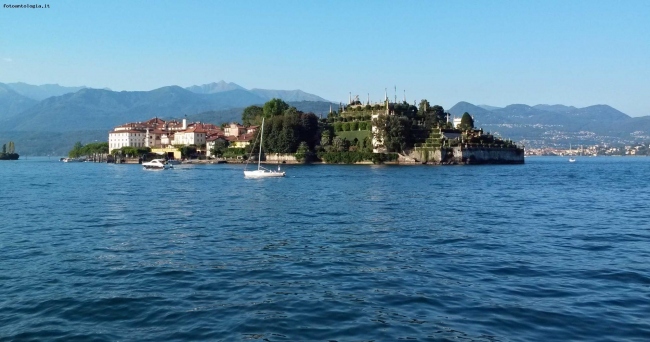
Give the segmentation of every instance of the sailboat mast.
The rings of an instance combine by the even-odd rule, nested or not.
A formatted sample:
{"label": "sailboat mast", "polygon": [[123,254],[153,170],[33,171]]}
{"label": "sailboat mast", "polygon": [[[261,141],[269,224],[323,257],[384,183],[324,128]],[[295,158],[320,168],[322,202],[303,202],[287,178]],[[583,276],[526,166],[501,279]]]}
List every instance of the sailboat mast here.
{"label": "sailboat mast", "polygon": [[263,137],[264,121],[264,116],[263,118],[261,130],[260,145],[259,149],[258,162],[258,170],[260,170],[261,164],[261,153],[263,141]]}

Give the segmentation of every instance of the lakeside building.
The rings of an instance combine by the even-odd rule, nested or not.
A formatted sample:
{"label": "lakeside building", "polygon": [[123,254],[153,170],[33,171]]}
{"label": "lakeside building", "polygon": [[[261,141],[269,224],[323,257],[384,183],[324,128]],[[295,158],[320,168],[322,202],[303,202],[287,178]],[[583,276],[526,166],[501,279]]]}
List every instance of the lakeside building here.
{"label": "lakeside building", "polygon": [[213,124],[198,122],[188,123],[187,119],[167,121],[156,117],[147,121],[128,123],[115,127],[109,134],[109,153],[123,147],[149,147],[154,152],[168,155],[173,154],[175,158],[180,158],[180,154],[175,146],[206,146],[206,156],[211,157],[210,151],[217,140],[229,141],[229,147],[236,148],[245,148],[252,141],[259,126],[246,127],[236,123],[229,124],[222,128]]}

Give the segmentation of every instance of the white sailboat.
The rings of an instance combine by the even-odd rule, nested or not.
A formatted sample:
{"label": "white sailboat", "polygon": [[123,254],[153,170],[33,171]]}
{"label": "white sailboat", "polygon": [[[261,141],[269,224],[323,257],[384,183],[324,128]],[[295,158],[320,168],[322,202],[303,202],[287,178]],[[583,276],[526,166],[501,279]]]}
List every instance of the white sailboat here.
{"label": "white sailboat", "polygon": [[[262,178],[281,177],[285,177],[285,172],[280,172],[278,166],[278,171],[269,170],[262,167],[261,164],[261,154],[263,141],[264,119],[263,119],[261,129],[260,140],[260,144],[258,158],[258,166],[257,170],[247,171],[249,170],[244,170],[244,174],[245,178]],[[248,166],[248,162],[246,165]]]}

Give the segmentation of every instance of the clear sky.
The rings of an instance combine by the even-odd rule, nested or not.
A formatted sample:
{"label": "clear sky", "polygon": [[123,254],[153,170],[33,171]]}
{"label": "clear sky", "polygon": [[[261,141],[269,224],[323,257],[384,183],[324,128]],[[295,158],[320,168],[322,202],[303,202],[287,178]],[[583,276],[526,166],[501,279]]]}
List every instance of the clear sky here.
{"label": "clear sky", "polygon": [[4,4],[47,3],[51,8],[41,9],[0,8],[0,82],[53,83],[69,86],[109,87],[114,90],[149,90],[168,85],[188,86],[226,80],[247,88],[300,89],[334,101],[347,101],[349,91],[365,100],[369,92],[372,101],[381,100],[386,87],[392,99],[396,85],[398,98],[403,98],[405,89],[408,102],[424,98],[448,108],[459,101],[500,106],[516,103],[576,105],[608,104],[632,116],[650,115],[650,1],[494,0],[355,1],[317,0],[110,1],[5,0]]}

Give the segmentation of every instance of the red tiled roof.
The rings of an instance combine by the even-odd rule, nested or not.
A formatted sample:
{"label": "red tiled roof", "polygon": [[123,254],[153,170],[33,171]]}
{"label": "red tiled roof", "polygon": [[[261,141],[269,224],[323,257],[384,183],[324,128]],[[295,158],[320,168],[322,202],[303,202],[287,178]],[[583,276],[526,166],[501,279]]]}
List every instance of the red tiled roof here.
{"label": "red tiled roof", "polygon": [[252,133],[249,134],[245,134],[238,136],[229,136],[225,138],[230,141],[232,141],[247,142],[252,141],[255,135]]}
{"label": "red tiled roof", "polygon": [[165,121],[156,117],[144,122],[143,123],[143,124],[148,125],[156,126],[165,124]]}
{"label": "red tiled roof", "polygon": [[132,129],[130,130],[112,131],[109,132],[109,134],[129,133],[146,133],[146,132],[142,130],[138,130]]}
{"label": "red tiled roof", "polygon": [[225,138],[223,135],[211,135],[205,140],[208,141],[214,141],[220,139],[228,140],[226,136]]}

